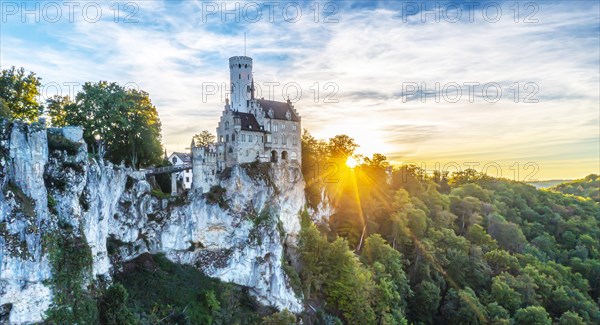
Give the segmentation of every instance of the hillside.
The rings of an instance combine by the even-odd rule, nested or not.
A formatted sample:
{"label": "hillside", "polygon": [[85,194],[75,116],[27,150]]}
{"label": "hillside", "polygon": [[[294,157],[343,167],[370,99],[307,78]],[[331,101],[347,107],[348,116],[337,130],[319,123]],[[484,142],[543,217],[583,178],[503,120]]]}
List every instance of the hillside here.
{"label": "hillside", "polygon": [[561,183],[557,185],[551,187],[550,190],[572,195],[590,198],[596,202],[600,202],[600,176],[593,174],[591,174],[582,179],[575,180]]}

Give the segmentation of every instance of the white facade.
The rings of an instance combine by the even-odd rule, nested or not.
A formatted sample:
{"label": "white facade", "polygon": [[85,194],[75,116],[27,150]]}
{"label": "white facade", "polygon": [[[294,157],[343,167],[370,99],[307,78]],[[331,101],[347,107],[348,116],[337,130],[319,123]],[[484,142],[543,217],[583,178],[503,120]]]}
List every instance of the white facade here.
{"label": "white facade", "polygon": [[231,105],[231,109],[241,112],[248,112],[249,100],[251,100],[252,94],[251,88],[253,83],[252,66],[252,60],[250,57],[242,56],[234,56],[229,59],[230,75],[230,83]]}
{"label": "white facade", "polygon": [[[174,166],[178,166],[186,164],[191,165],[191,157],[189,153],[183,153],[173,152],[168,158],[169,162]],[[193,181],[193,173],[191,169],[188,169],[177,173],[177,178],[182,184],[185,189],[191,189]]]}

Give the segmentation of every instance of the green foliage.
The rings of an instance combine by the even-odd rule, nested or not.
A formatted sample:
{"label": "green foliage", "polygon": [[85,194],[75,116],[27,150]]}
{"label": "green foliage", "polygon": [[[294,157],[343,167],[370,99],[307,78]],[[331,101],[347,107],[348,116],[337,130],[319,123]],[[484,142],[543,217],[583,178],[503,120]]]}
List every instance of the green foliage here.
{"label": "green foliage", "polygon": [[[312,207],[325,197],[336,210],[326,224],[311,225],[307,216],[303,216],[299,251],[302,264],[300,275],[306,299],[313,305],[322,305],[326,314],[338,316],[347,323],[367,320],[382,324],[407,322],[418,324],[519,324],[559,322],[598,324],[600,319],[600,205],[587,197],[594,197],[598,179],[597,175],[591,175],[582,180],[556,187],[553,191],[539,190],[529,185],[504,179],[495,179],[470,169],[450,175],[439,172],[430,176],[421,168],[411,165],[396,167],[389,173],[387,161],[380,154],[362,158],[363,163],[351,170],[338,165],[335,183],[321,182],[322,172],[315,173],[313,168],[334,161],[329,142],[315,139],[306,132],[303,136],[303,170],[307,184],[306,195]],[[361,288],[363,297],[357,297],[352,304],[343,299],[354,296],[355,288]],[[352,255],[359,255],[361,263],[352,262]],[[361,313],[349,313],[350,306]],[[558,193],[559,188],[568,194]]]}
{"label": "green foliage", "polygon": [[49,150],[53,150],[66,151],[68,155],[73,155],[77,154],[81,146],[81,144],[72,141],[66,138],[62,135],[56,132],[48,132],[48,146]]}
{"label": "green foliage", "polygon": [[216,279],[207,277],[194,267],[172,263],[162,255],[155,255],[143,254],[137,258],[123,265],[124,272],[116,275],[115,279],[127,289],[129,296],[126,305],[131,311],[141,316],[140,323],[147,324],[255,324],[259,322],[263,315],[258,312],[260,306],[249,295],[248,290],[229,283],[224,283]]}
{"label": "green foliage", "polygon": [[544,308],[540,306],[531,306],[518,310],[515,315],[515,325],[551,325],[552,322],[548,314]]}
{"label": "green foliage", "polygon": [[429,281],[424,281],[415,286],[414,291],[414,296],[411,302],[410,316],[413,320],[427,324],[433,324],[434,316],[436,315],[441,298],[440,295],[440,290],[437,285]]}
{"label": "green foliage", "polygon": [[595,174],[591,174],[582,179],[566,182],[557,185],[550,188],[550,190],[572,195],[593,199],[596,202],[600,203],[600,176]]}
{"label": "green foliage", "polygon": [[292,325],[296,324],[296,319],[295,315],[286,309],[283,310],[283,311],[275,313],[269,316],[264,317],[261,323],[261,324],[266,325]]}
{"label": "green foliage", "polygon": [[228,208],[228,204],[226,198],[226,189],[218,185],[215,185],[211,187],[212,188],[208,192],[203,194],[203,195],[209,204],[218,205],[223,209],[227,209]]}
{"label": "green foliage", "polygon": [[99,137],[101,144],[106,147],[105,157],[111,161],[118,164],[124,161],[127,165],[136,167],[154,165],[159,163],[162,159],[163,151],[161,144],[161,125],[156,108],[150,100],[148,93],[131,89],[126,89],[118,84],[103,81],[96,83],[85,83],[75,99],[75,103],[70,102],[69,98],[53,97],[47,101],[48,113],[54,126],[76,125],[82,126],[84,130],[84,140],[88,144],[89,152],[96,152],[99,144],[95,137]]}
{"label": "green foliage", "polygon": [[35,122],[43,111],[43,107],[38,101],[39,94],[41,83],[41,79],[32,72],[26,74],[24,68],[16,69],[14,66],[9,69],[3,69],[0,73],[0,113],[2,118],[9,118],[22,119],[28,122]]}
{"label": "green foliage", "polygon": [[100,324],[121,325],[137,324],[137,320],[127,306],[128,294],[127,290],[120,284],[114,284],[107,289],[100,298],[98,302],[99,318]]}
{"label": "green foliage", "polygon": [[215,135],[206,130],[204,130],[198,134],[195,134],[193,137],[194,142],[196,146],[207,146],[215,143]]}
{"label": "green foliage", "polygon": [[64,233],[47,234],[45,238],[45,246],[48,250],[52,273],[50,284],[53,290],[53,302],[47,313],[47,322],[53,324],[92,324],[97,322],[98,310],[95,299],[85,287],[92,273],[92,258],[91,251],[84,237],[77,236],[68,231]]}

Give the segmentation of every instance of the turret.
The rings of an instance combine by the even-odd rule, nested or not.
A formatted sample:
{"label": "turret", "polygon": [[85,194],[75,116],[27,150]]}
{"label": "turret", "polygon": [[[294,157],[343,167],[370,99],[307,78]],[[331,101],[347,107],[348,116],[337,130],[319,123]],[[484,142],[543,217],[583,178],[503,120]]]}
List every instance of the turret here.
{"label": "turret", "polygon": [[253,95],[253,91],[252,58],[245,56],[234,56],[229,59],[230,73],[231,110],[248,113],[249,109],[249,103]]}

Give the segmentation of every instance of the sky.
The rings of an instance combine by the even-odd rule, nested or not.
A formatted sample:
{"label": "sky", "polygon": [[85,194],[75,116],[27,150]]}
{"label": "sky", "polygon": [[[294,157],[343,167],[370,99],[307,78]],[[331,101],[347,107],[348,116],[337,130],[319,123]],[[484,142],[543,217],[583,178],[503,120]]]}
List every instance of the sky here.
{"label": "sky", "polygon": [[600,6],[598,1],[319,1],[143,1],[0,1],[0,67],[18,66],[34,72],[42,78],[42,100],[54,94],[73,95],[84,82],[105,80],[148,91],[162,121],[163,142],[168,151],[186,151],[193,135],[205,129],[214,132],[222,111],[229,81],[228,57],[246,54],[254,59],[254,79],[262,97],[277,100],[291,99],[302,117],[302,124],[314,137],[326,139],[341,133],[353,137],[360,146],[359,154],[383,153],[395,164],[414,163],[430,171],[436,169],[452,171],[469,168],[516,180],[573,179],[600,172]]}

